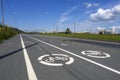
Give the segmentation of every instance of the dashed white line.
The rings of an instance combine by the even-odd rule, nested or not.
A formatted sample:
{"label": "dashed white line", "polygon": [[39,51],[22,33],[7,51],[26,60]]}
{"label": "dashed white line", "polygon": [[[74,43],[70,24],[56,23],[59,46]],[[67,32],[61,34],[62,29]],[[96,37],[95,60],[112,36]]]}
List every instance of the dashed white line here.
{"label": "dashed white line", "polygon": [[[94,64],[98,66],[113,72],[120,75],[120,71],[117,70],[104,65],[94,61],[81,56],[66,50],[51,44],[41,40],[28,36],[30,38],[38,41],[42,43],[52,47],[60,50],[75,56],[79,58]],[[26,36],[27,36],[27,35],[26,34]]]}
{"label": "dashed white line", "polygon": [[29,57],[27,51],[25,47],[24,42],[21,35],[20,36],[21,42],[23,50],[25,61],[28,75],[28,79],[31,80],[38,80],[35,73],[33,68]]}

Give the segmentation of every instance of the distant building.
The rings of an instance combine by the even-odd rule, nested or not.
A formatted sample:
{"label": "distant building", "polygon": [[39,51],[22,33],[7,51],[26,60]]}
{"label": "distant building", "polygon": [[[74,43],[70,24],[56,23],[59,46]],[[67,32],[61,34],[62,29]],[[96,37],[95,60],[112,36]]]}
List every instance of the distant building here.
{"label": "distant building", "polygon": [[120,34],[120,26],[114,26],[112,27],[113,31],[113,34]]}
{"label": "distant building", "polygon": [[120,34],[120,26],[112,26],[112,27],[108,29],[102,28],[99,27],[98,32],[98,34]]}
{"label": "distant building", "polygon": [[101,34],[113,34],[112,30],[102,30],[97,33]]}

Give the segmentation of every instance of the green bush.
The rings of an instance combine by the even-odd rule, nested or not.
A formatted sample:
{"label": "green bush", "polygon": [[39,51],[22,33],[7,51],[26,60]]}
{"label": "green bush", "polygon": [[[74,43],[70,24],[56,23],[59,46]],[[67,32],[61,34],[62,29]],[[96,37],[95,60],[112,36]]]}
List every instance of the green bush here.
{"label": "green bush", "polygon": [[14,28],[6,26],[2,27],[4,26],[0,25],[0,42],[3,40],[7,39],[21,32],[23,31],[21,31],[16,28]]}
{"label": "green bush", "polygon": [[68,28],[67,27],[65,34],[67,34],[71,33],[71,30]]}

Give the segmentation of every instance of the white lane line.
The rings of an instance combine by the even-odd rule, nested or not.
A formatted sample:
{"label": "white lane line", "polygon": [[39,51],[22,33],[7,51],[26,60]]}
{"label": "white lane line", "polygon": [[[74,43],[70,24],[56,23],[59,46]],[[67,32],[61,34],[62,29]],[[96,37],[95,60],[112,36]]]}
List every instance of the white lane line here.
{"label": "white lane line", "polygon": [[[28,36],[30,38],[38,41],[44,44],[48,45],[52,47],[60,50],[75,56],[79,58],[94,64],[108,70],[118,74],[120,75],[120,71],[117,70],[104,65],[94,61],[81,56],[66,50],[51,44],[38,39]],[[26,36],[27,36],[27,35],[26,34]]]}
{"label": "white lane line", "polygon": [[38,80],[35,73],[30,60],[26,49],[24,43],[24,42],[21,35],[20,36],[21,42],[23,50],[24,56],[25,61],[28,75],[28,79],[31,80]]}

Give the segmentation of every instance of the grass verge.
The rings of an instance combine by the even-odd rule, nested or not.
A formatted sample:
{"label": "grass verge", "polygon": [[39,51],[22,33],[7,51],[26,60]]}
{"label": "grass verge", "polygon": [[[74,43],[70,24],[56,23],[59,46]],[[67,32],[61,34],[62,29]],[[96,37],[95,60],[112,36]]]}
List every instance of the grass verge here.
{"label": "grass verge", "polygon": [[96,40],[105,41],[116,42],[120,42],[120,35],[116,34],[92,34],[78,33],[65,34],[63,33],[43,33],[42,35],[56,36],[58,36],[68,37],[75,38],[85,39]]}

